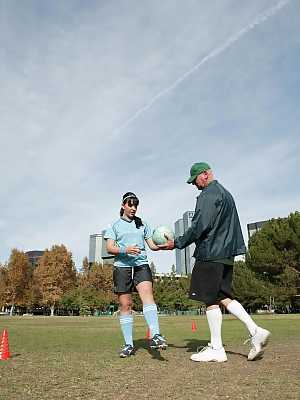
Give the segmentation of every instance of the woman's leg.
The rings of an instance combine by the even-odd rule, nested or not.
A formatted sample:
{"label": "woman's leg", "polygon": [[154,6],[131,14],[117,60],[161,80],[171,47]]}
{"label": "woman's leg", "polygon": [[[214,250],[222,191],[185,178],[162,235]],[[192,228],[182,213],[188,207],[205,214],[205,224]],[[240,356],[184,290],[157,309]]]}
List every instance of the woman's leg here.
{"label": "woman's leg", "polygon": [[125,343],[125,344],[133,346],[133,336],[132,334],[133,330],[133,326],[132,303],[132,298],[131,294],[125,293],[127,294],[118,294],[119,306],[120,313],[119,320]]}
{"label": "woman's leg", "polygon": [[136,286],[141,300],[143,304],[143,311],[144,317],[151,332],[151,337],[155,336],[156,334],[160,334],[159,324],[158,320],[157,309],[153,296],[152,282],[148,281],[143,281]]}

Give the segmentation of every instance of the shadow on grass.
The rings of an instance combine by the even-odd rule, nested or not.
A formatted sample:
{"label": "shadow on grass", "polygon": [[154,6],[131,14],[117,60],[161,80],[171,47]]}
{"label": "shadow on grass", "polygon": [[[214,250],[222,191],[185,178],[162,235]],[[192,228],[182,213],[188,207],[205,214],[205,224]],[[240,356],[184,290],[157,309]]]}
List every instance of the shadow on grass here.
{"label": "shadow on grass", "polygon": [[[171,344],[169,344],[170,349],[171,348],[186,349],[186,352],[190,352],[193,353],[198,352],[203,348],[207,346],[209,342],[206,340],[190,339],[186,339],[183,341],[187,343],[186,344],[182,346],[178,346]],[[243,358],[247,358],[247,355],[239,352],[235,352],[230,350],[225,349],[227,354],[237,355],[242,357]],[[257,360],[261,359],[263,357],[259,357]],[[226,347],[225,343],[223,347]]]}
{"label": "shadow on grass", "polygon": [[[227,355],[228,354],[241,356],[239,357],[247,359],[248,357],[248,355],[246,354],[242,354],[244,353],[230,351],[226,350]],[[252,361],[254,362],[259,361],[263,359],[264,353],[261,354],[261,355],[256,358],[256,359]]]}
{"label": "shadow on grass", "polygon": [[[243,357],[241,358],[246,358],[246,360],[248,356],[245,354],[239,352],[229,351],[225,349],[227,354],[236,355]],[[257,358],[260,359],[262,358]]]}
{"label": "shadow on grass", "polygon": [[10,358],[15,358],[20,356],[23,354],[19,353],[14,353],[12,354],[11,354],[9,358],[12,359]]}
{"label": "shadow on grass", "polygon": [[208,341],[207,340],[189,339],[184,339],[184,342],[186,342],[186,344],[182,346],[172,345],[174,344],[169,344],[168,347],[173,348],[182,349],[186,349],[186,352],[195,352],[200,350],[208,345]]}
{"label": "shadow on grass", "polygon": [[[138,350],[142,348],[148,351],[152,358],[157,360],[159,361],[168,362],[162,355],[162,353],[166,350],[161,350],[151,349],[149,346],[148,340],[146,339],[139,339],[134,341],[134,345],[137,353],[138,351]],[[171,347],[170,344],[169,347]]]}

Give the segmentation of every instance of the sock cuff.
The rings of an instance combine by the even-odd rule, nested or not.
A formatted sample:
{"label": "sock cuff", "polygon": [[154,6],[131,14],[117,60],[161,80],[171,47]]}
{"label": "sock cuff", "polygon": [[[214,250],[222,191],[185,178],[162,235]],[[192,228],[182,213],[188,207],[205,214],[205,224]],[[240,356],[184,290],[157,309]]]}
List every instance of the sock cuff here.
{"label": "sock cuff", "polygon": [[231,307],[240,306],[240,303],[236,300],[232,300],[227,306],[226,308],[230,311],[230,309]]}
{"label": "sock cuff", "polygon": [[217,307],[209,310],[206,310],[206,314],[216,314],[214,313],[222,314],[220,308],[221,307]]}
{"label": "sock cuff", "polygon": [[120,315],[119,320],[120,320],[120,324],[131,324],[133,321],[133,315],[131,314],[127,314],[129,315]]}
{"label": "sock cuff", "polygon": [[143,305],[143,313],[150,311],[157,311],[157,307],[155,303],[151,304],[147,304]]}

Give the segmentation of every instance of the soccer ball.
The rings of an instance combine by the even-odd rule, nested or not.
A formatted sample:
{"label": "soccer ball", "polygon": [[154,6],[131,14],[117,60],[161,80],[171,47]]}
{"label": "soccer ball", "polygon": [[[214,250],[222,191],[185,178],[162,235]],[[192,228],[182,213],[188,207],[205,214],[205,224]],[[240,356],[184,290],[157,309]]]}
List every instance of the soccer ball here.
{"label": "soccer ball", "polygon": [[173,231],[169,228],[165,226],[158,226],[154,231],[152,237],[153,242],[157,245],[161,245],[166,243],[167,241],[167,237],[166,239],[165,234],[169,239],[173,240],[174,239],[174,235]]}

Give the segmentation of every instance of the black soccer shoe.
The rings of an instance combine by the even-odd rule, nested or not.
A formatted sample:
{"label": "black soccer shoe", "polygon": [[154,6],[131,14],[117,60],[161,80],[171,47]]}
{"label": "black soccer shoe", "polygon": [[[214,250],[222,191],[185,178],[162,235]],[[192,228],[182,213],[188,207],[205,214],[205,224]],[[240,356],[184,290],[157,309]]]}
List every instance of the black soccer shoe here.
{"label": "black soccer shoe", "polygon": [[150,342],[150,348],[153,349],[166,349],[168,346],[165,338],[160,334],[157,334],[153,336]]}
{"label": "black soccer shoe", "polygon": [[134,351],[134,347],[128,344],[125,344],[121,350],[120,354],[118,355],[122,358],[130,357],[130,356],[134,355],[135,349]]}

